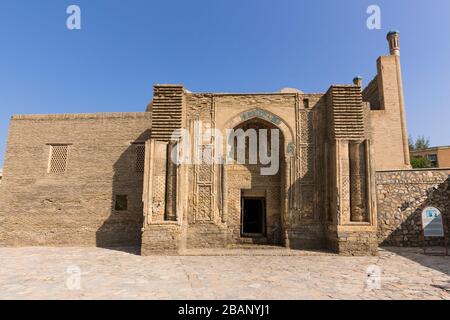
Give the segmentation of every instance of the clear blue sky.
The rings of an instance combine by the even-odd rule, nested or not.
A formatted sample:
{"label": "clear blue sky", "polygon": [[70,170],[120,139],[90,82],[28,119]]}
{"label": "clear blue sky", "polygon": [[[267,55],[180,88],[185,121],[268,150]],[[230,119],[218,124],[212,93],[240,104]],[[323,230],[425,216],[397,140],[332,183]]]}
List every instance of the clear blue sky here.
{"label": "clear blue sky", "polygon": [[[177,1],[121,0],[85,0],[81,1],[49,0],[0,0],[0,167],[2,166],[10,115],[15,114],[143,111],[152,96],[152,85],[156,83],[182,83],[191,91],[242,92],[259,92],[276,91],[284,87],[295,87],[307,92],[323,92],[332,84],[350,83],[354,75],[362,75],[366,84],[375,74],[377,56],[387,53],[386,33],[393,28],[401,30],[402,61],[409,132],[414,136],[423,135],[429,136],[433,145],[450,145],[450,0],[412,1],[349,0],[343,1],[317,0],[182,0]],[[69,31],[66,27],[66,7],[71,4],[80,5],[82,12],[82,31]],[[366,29],[366,10],[369,4],[378,4],[382,11],[382,30],[371,30]]]}

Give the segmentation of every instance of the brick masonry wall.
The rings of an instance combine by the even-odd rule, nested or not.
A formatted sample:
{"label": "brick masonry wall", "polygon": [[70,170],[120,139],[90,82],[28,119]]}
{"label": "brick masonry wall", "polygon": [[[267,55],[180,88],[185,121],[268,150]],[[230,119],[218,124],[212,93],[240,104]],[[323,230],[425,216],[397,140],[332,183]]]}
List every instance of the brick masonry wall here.
{"label": "brick masonry wall", "polygon": [[[320,222],[320,205],[315,194],[319,188],[324,188],[315,177],[324,160],[323,150],[315,146],[324,145],[315,142],[325,135],[324,112],[326,105],[322,94],[275,94],[187,94],[187,118],[189,122],[199,119],[205,124],[224,130],[230,125],[230,120],[258,109],[275,115],[284,121],[289,132],[283,132],[283,138],[294,143],[298,141],[298,157],[292,161],[292,174],[293,184],[287,187],[293,196],[292,204],[293,210],[289,215],[286,231],[289,235],[290,243],[293,247],[316,247],[322,244],[323,232]],[[196,195],[197,191],[195,172],[190,171],[189,198],[187,242],[187,247],[215,247],[238,243],[259,242],[274,244],[282,243],[285,235],[281,227],[282,212],[281,208],[283,191],[282,180],[283,169],[277,177],[261,177],[247,168],[239,168],[239,166],[227,166],[227,185],[225,222],[221,221],[220,215],[222,184],[217,169],[213,179],[203,177],[200,188],[209,190],[209,185],[213,185],[218,192],[214,197],[204,197],[208,192],[201,193],[201,197]],[[240,237],[241,190],[257,190],[259,195],[261,191],[266,192],[267,218],[267,237],[254,240]],[[309,99],[307,109],[304,99]],[[232,125],[239,125],[238,121]],[[270,122],[269,118],[264,119]]]}
{"label": "brick masonry wall", "polygon": [[399,86],[399,74],[397,74],[397,63],[399,63],[396,56],[381,56],[377,62],[377,82],[382,110],[370,110],[371,133],[373,146],[375,151],[375,165],[377,170],[407,169],[405,162],[403,150],[401,115],[400,94],[402,89]]}
{"label": "brick masonry wall", "polygon": [[341,230],[337,231],[333,228],[328,229],[328,241],[327,245],[333,252],[337,252],[342,255],[350,255],[354,256],[367,255],[376,255],[378,251],[377,237],[375,232],[367,231],[361,229],[359,230]]}
{"label": "brick masonry wall", "polygon": [[[448,222],[450,219],[450,190],[449,181],[450,169],[441,170],[437,169],[435,170],[419,170],[389,171],[377,172],[378,225],[378,240],[380,245],[393,246],[419,246],[423,245],[422,234],[421,214],[423,209],[428,206],[433,206],[439,209],[444,215]],[[450,235],[450,229],[447,225],[448,233]],[[439,242],[434,241],[434,245]]]}
{"label": "brick masonry wall", "polygon": [[[150,113],[104,113],[100,114],[21,116],[13,117],[10,125],[7,151],[4,164],[0,212],[0,246],[9,246],[45,245],[54,246],[63,245],[78,246],[124,246],[140,244],[142,221],[142,184],[143,174],[135,171],[136,147],[134,142],[148,140],[150,124]],[[65,174],[48,174],[50,145],[57,143],[70,144],[68,152],[68,168]],[[116,194],[128,196],[128,211],[114,211],[114,200]]]}
{"label": "brick masonry wall", "polygon": [[182,230],[180,226],[176,223],[168,222],[170,223],[163,223],[151,225],[147,226],[142,236],[141,255],[174,255],[178,254],[180,249],[184,249],[185,245],[182,242]]}

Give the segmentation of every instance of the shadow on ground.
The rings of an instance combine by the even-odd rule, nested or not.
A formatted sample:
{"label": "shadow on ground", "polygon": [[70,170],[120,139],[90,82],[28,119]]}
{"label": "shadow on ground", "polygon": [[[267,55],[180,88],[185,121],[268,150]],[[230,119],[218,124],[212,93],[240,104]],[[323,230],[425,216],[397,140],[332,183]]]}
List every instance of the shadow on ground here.
{"label": "shadow on ground", "polygon": [[[415,248],[393,247],[383,247],[384,251],[391,252],[397,255],[408,259],[428,268],[433,269],[440,272],[450,276],[450,256],[440,256],[424,254],[422,248]],[[443,253],[445,248],[433,248],[433,252],[439,251]]]}

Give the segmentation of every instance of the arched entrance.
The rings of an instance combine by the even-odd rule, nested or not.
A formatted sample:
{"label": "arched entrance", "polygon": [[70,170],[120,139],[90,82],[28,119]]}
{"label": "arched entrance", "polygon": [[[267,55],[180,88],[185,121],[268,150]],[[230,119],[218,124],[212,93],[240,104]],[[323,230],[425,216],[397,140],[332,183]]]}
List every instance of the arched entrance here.
{"label": "arched entrance", "polygon": [[[278,117],[265,111],[258,109],[240,115],[228,121],[227,130],[233,129],[236,137],[237,130],[244,134],[245,148],[239,147],[239,138],[233,137],[226,142],[228,151],[232,151],[232,162],[225,164],[224,177],[226,184],[225,210],[227,217],[227,224],[233,231],[233,236],[238,243],[250,243],[276,245],[284,245],[284,227],[286,204],[286,173],[289,169],[286,165],[286,157],[290,157],[291,135],[290,128]],[[260,157],[264,154],[268,155],[266,159]],[[257,154],[255,164],[255,149]],[[271,170],[262,171],[269,168],[270,166]],[[241,163],[244,158],[246,163]]]}

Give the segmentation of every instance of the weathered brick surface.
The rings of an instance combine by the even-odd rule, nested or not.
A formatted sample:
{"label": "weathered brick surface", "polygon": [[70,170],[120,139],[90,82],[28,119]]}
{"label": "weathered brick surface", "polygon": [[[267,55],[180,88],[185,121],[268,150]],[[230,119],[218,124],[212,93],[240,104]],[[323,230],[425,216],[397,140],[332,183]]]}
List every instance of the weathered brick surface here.
{"label": "weathered brick surface", "polygon": [[[142,244],[142,254],[175,253],[182,248],[221,247],[243,243],[282,245],[292,248],[319,248],[327,244],[341,254],[374,254],[377,246],[377,222],[382,243],[416,244],[417,224],[407,219],[427,201],[446,208],[445,192],[439,184],[435,191],[426,192],[441,179],[431,172],[430,180],[421,173],[379,173],[379,219],[376,210],[375,170],[397,170],[409,167],[402,84],[398,51],[391,50],[392,55],[379,57],[377,77],[362,93],[360,85],[334,85],[324,94],[309,94],[296,90],[254,94],[190,93],[181,85],[155,85],[153,101],[145,113],[22,116],[14,117],[11,124],[3,181],[0,192],[0,245],[76,245],[121,246]],[[216,137],[199,134],[200,121],[203,128],[217,129],[224,135],[231,129],[278,129],[280,134],[279,172],[264,177],[259,170],[261,165],[218,164],[190,162],[174,166],[168,155],[176,143],[169,141],[174,129],[184,128],[201,145],[184,148],[191,154],[212,150],[214,155],[227,148],[226,142]],[[241,235],[243,197],[261,198],[265,203],[265,227],[254,234]],[[68,144],[68,170],[62,174],[48,174],[49,157],[52,144]],[[136,142],[146,143],[144,173],[135,171],[137,149]],[[128,211],[118,211],[113,208],[116,195],[128,195]],[[57,161],[53,171],[64,170],[64,165]],[[65,147],[58,146],[63,159]]]}
{"label": "weathered brick surface", "polygon": [[[448,222],[450,218],[450,188],[449,184],[450,170],[417,170],[377,172],[378,223],[378,240],[381,245],[398,246],[419,246],[423,245],[422,234],[421,214],[423,209],[428,206],[433,206],[442,211]],[[436,240],[432,244],[438,244],[442,241]],[[448,234],[450,234],[450,229],[447,225]]]}
{"label": "weathered brick surface", "polygon": [[343,232],[338,234],[338,240],[333,244],[336,246],[333,251],[338,253],[342,255],[351,255],[355,256],[368,255],[376,255],[378,252],[377,237],[375,232],[364,232],[358,231],[356,232]]}
{"label": "weathered brick surface", "polygon": [[142,234],[142,238],[141,255],[168,255],[170,254],[177,255],[181,249],[185,248],[185,244],[182,241],[182,231],[181,226],[176,223],[161,223],[157,224],[148,225]]}
{"label": "weathered brick surface", "polygon": [[[67,115],[16,116],[11,120],[2,189],[8,191],[1,194],[0,219],[0,246],[53,245],[95,245],[99,246],[130,245],[139,245],[142,222],[142,173],[137,173],[135,169],[135,147],[132,143],[138,141],[144,141],[149,138],[150,113],[118,113]],[[50,144],[69,143],[67,172],[63,174],[48,174],[48,167]],[[114,194],[128,195],[128,211],[114,211]]]}
{"label": "weathered brick surface", "polygon": [[[399,73],[400,63],[399,57],[390,55],[392,56],[383,56],[378,59],[377,64],[378,71],[377,76],[364,93],[363,96],[364,101],[370,101],[375,108],[381,108],[370,111],[371,134],[373,141],[375,152],[375,165],[377,170],[407,169],[409,166],[408,155],[405,155],[404,144],[404,137],[403,126],[407,126],[402,121],[402,114],[404,107],[401,97],[403,93],[401,73]],[[376,89],[371,88],[376,85]]]}
{"label": "weathered brick surface", "polygon": [[[200,119],[204,125],[216,128],[222,131],[238,127],[257,112],[261,116],[251,122],[249,126],[264,123],[270,128],[275,128],[282,123],[286,124],[285,131],[281,130],[282,142],[280,164],[280,170],[276,176],[260,176],[260,166],[226,165],[225,192],[219,167],[189,166],[189,198],[187,210],[188,226],[186,236],[188,248],[221,247],[234,244],[245,243],[282,244],[297,248],[323,248],[323,235],[321,219],[322,213],[322,205],[317,203],[316,194],[325,187],[317,177],[324,164],[322,144],[325,134],[325,103],[322,94],[274,94],[187,94],[187,124]],[[266,198],[267,236],[262,238],[241,238],[241,196],[244,191],[254,192]],[[291,195],[289,208],[283,207],[284,195],[288,191]],[[293,167],[285,168],[284,157],[292,156],[297,152],[297,157],[289,160]],[[292,180],[284,184],[285,170],[292,170]],[[285,144],[292,143],[293,154],[286,154]],[[210,185],[213,189],[210,197],[205,197],[198,190],[206,190],[210,192]],[[304,103],[304,99],[308,100],[308,109]],[[286,218],[286,211],[290,212]]]}

